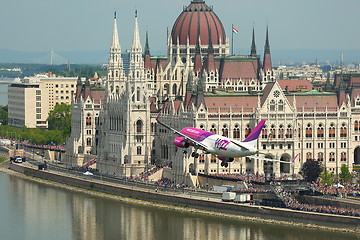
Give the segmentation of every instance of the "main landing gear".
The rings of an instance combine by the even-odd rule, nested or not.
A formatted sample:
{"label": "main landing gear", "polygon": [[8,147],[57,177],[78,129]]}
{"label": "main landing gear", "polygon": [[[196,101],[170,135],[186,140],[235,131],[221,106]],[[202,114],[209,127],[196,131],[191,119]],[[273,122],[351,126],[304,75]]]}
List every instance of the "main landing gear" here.
{"label": "main landing gear", "polygon": [[192,152],[191,156],[195,158],[198,158],[199,156],[200,155],[196,152]]}
{"label": "main landing gear", "polygon": [[229,166],[228,162],[221,162],[221,166],[227,168]]}

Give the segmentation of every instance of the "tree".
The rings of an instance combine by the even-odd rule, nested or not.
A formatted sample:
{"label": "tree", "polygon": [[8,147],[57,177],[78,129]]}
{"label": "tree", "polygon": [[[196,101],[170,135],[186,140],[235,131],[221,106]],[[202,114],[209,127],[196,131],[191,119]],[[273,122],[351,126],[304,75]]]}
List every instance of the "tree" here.
{"label": "tree", "polygon": [[320,183],[323,184],[331,185],[332,183],[333,177],[334,179],[334,174],[326,169],[325,167],[324,169],[320,176],[321,180]]}
{"label": "tree", "polygon": [[307,182],[311,182],[316,181],[322,171],[322,168],[319,162],[313,159],[308,159],[303,165],[301,169],[300,173],[304,178]]}
{"label": "tree", "polygon": [[63,103],[55,106],[55,108],[51,111],[50,112],[48,118],[47,117],[49,131],[50,130],[58,130],[62,131],[65,136],[70,136],[71,130],[71,105]]}
{"label": "tree", "polygon": [[343,182],[347,182],[351,180],[352,176],[348,168],[344,163],[341,167],[341,170],[339,176],[342,181]]}
{"label": "tree", "polygon": [[0,106],[0,125],[7,125],[8,123],[8,106]]}

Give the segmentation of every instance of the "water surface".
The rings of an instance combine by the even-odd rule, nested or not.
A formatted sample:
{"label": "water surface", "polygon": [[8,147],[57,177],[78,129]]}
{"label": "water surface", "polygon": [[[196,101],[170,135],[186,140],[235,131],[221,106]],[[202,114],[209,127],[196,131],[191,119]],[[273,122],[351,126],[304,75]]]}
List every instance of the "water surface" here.
{"label": "water surface", "polygon": [[146,240],[173,240],[190,239],[223,240],[241,239],[260,240],[276,240],[280,239],[289,240],[340,240],[360,239],[357,235],[330,232],[277,226],[257,223],[252,223],[230,220],[222,218],[202,216],[163,210],[151,207],[143,207],[124,203],[114,200],[100,198],[90,195],[50,186],[18,178],[0,172],[0,227],[1,239],[32,240],[101,240],[124,239],[135,240],[139,239]]}

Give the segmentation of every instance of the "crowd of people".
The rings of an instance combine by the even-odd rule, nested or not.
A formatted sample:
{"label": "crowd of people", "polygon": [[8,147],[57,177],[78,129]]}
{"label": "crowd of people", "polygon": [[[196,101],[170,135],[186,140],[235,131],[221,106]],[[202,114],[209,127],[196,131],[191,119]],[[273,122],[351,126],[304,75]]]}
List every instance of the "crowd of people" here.
{"label": "crowd of people", "polygon": [[353,185],[348,183],[342,184],[325,185],[317,183],[311,183],[309,186],[315,191],[319,192],[324,195],[335,196],[341,196],[343,197],[352,195],[353,196],[360,196],[360,189],[359,185]]}
{"label": "crowd of people", "polygon": [[38,149],[47,150],[58,151],[65,152],[66,150],[67,149],[63,146],[59,145],[49,145],[51,144],[43,145],[31,144],[31,143],[24,141],[20,143],[22,145],[30,148],[34,148]]}
{"label": "crowd of people", "polygon": [[163,168],[162,166],[156,166],[142,173],[137,176],[131,178],[135,181],[142,182],[147,182],[149,180],[149,176],[153,175],[154,174],[159,171],[159,170]]}
{"label": "crowd of people", "polygon": [[151,168],[146,171],[141,173],[137,176],[131,176],[130,179],[134,181],[143,182],[148,182],[150,176],[154,174],[160,170],[164,168],[172,168],[172,163],[169,163],[171,164],[160,166],[156,166]]}
{"label": "crowd of people", "polygon": [[163,178],[159,180],[154,183],[165,188],[174,188],[174,187],[178,189],[180,189],[188,187],[186,184],[182,183],[175,184],[174,182],[167,178]]}
{"label": "crowd of people", "polygon": [[240,189],[235,191],[235,192],[240,194],[243,193],[268,193],[273,192],[269,189],[253,188],[250,188],[246,189]]}
{"label": "crowd of people", "polygon": [[[213,174],[209,175],[220,179],[229,180],[233,180],[249,182],[262,183],[266,182],[268,180],[266,176],[262,174],[255,174],[249,173],[245,173],[243,174]],[[292,179],[292,176],[288,175],[287,176],[277,177],[273,177],[270,179],[277,181],[282,181]]]}
{"label": "crowd of people", "polygon": [[234,180],[250,182],[258,182],[262,183],[266,181],[266,179],[264,175],[256,174],[251,174],[245,173],[247,174],[211,174],[209,175],[220,179],[230,180]]}
{"label": "crowd of people", "polygon": [[360,217],[360,210],[356,209],[352,209],[340,207],[327,206],[323,205],[315,205],[299,203],[296,199],[294,199],[292,195],[289,191],[285,191],[281,184],[271,183],[273,184],[271,184],[276,195],[283,201],[287,208],[295,210],[323,213],[344,215]]}

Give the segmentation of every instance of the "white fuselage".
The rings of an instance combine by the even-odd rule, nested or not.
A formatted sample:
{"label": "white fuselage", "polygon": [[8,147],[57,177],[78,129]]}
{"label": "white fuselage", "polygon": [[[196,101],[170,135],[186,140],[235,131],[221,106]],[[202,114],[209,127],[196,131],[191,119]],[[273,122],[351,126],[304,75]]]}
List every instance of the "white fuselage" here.
{"label": "white fuselage", "polygon": [[[214,155],[232,158],[244,157],[256,154],[258,152],[257,149],[256,149],[244,142],[237,141],[223,136],[217,135],[211,135],[203,140],[202,142],[203,144],[208,146],[208,152]],[[245,146],[243,148],[237,145]],[[235,142],[236,144],[233,143]]]}

